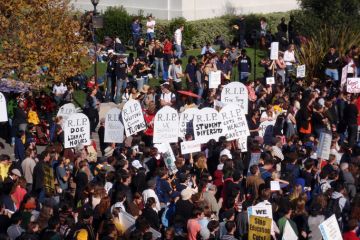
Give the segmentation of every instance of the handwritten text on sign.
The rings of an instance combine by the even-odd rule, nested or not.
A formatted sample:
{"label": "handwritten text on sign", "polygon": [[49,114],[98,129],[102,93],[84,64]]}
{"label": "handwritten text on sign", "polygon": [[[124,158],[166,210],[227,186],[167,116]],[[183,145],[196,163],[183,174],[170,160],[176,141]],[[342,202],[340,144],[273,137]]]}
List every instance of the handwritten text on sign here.
{"label": "handwritten text on sign", "polygon": [[8,120],[7,109],[6,100],[3,94],[0,91],[0,122],[7,122]]}
{"label": "handwritten text on sign", "polygon": [[360,78],[347,78],[347,92],[350,93],[360,93]]}
{"label": "handwritten text on sign", "polygon": [[189,108],[184,111],[185,112],[180,113],[179,128],[179,137],[183,139],[184,139],[186,134],[190,134],[193,135],[193,118],[195,114],[199,111],[197,108]]}
{"label": "handwritten text on sign", "polygon": [[175,109],[168,106],[166,106],[160,109],[155,116],[154,123],[154,131],[153,142],[156,143],[169,143],[178,142],[179,122],[179,117],[177,112]]}
{"label": "handwritten text on sign", "polygon": [[249,227],[249,239],[260,240],[270,240],[271,238],[271,230],[272,220],[268,218],[266,218],[255,216],[250,216]]}
{"label": "handwritten text on sign", "polygon": [[135,134],[141,131],[146,129],[146,123],[144,119],[142,109],[140,104],[139,101],[135,100],[130,100],[125,103],[125,104],[122,110],[122,117],[125,130],[126,136],[130,136]]}
{"label": "handwritten text on sign", "polygon": [[106,113],[105,118],[105,129],[104,142],[107,143],[122,143],[124,139],[124,127],[122,123],[121,124],[121,119],[120,114],[121,116],[121,112],[118,108],[113,108]]}
{"label": "handwritten text on sign", "polygon": [[197,141],[183,141],[185,142],[181,142],[181,153],[183,154],[187,154],[191,153],[200,152],[201,150],[201,144],[196,142]]}
{"label": "handwritten text on sign", "polygon": [[85,114],[79,113],[75,113],[70,116],[66,121],[64,125],[64,144],[65,148],[70,148],[78,146],[79,144],[88,145],[90,144],[90,123],[88,118]]}
{"label": "handwritten text on sign", "polygon": [[220,114],[223,120],[222,124],[224,129],[224,133],[226,137],[227,140],[229,141],[237,139],[251,135],[250,134],[247,122],[245,115],[239,105],[233,104],[228,104],[223,108],[221,109]]}
{"label": "handwritten text on sign", "polygon": [[225,104],[234,103],[240,105],[241,109],[243,110],[244,114],[248,114],[248,91],[245,85],[239,82],[232,82],[226,85],[225,85],[221,93],[221,102]]}
{"label": "handwritten text on sign", "polygon": [[214,139],[218,142],[219,137],[223,136],[222,120],[221,117],[215,109],[211,108],[204,108],[200,110],[197,112],[199,113],[194,116],[193,125],[194,123],[194,132],[195,140],[200,143],[207,143],[209,140]]}
{"label": "handwritten text on sign", "polygon": [[218,88],[218,87],[221,83],[221,71],[211,71],[209,74],[209,86],[210,90],[212,88]]}

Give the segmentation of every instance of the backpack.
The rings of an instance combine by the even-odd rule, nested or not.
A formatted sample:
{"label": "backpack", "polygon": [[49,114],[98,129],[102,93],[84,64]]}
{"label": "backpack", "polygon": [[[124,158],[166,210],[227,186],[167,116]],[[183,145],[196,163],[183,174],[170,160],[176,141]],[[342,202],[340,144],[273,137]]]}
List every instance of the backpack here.
{"label": "backpack", "polygon": [[325,182],[321,183],[317,182],[314,187],[314,188],[312,192],[312,198],[313,198],[323,193],[322,192],[321,186],[327,182]]}
{"label": "backpack", "polygon": [[342,212],[339,205],[339,201],[341,197],[335,199],[331,198],[329,200],[327,206],[324,213],[325,213],[325,217],[328,218],[334,214],[335,214],[337,220],[341,219],[342,217]]}

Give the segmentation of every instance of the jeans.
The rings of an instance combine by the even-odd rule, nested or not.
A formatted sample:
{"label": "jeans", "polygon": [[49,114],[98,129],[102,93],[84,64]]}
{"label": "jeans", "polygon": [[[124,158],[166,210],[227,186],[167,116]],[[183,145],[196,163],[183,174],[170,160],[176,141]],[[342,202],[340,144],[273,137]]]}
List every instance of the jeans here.
{"label": "jeans", "polygon": [[155,64],[155,78],[158,78],[159,76],[159,67],[160,65],[160,69],[161,71],[163,76],[164,69],[163,58],[156,58],[156,56],[154,60]]}
{"label": "jeans", "polygon": [[140,34],[138,33],[133,33],[133,47],[132,45],[133,49],[135,49],[138,41],[140,37]]}
{"label": "jeans", "polygon": [[245,83],[247,81],[250,74],[249,72],[240,72],[239,75],[239,80],[240,82]]}
{"label": "jeans", "polygon": [[337,69],[331,69],[327,68],[325,71],[325,74],[330,77],[335,81],[338,81],[339,80],[339,76],[338,71]]}
{"label": "jeans", "polygon": [[155,33],[154,32],[150,32],[146,34],[147,36],[148,41],[150,41],[155,38]]}
{"label": "jeans", "polygon": [[285,70],[281,69],[282,70],[277,70],[277,75],[281,77],[283,85],[285,82],[286,78],[285,74]]}
{"label": "jeans", "polygon": [[143,80],[143,83],[144,85],[148,85],[149,81],[149,77],[146,75],[147,76],[142,76]]}
{"label": "jeans", "polygon": [[181,45],[175,44],[175,51],[176,49],[175,57],[177,58],[181,58],[182,54],[182,49]]}
{"label": "jeans", "polygon": [[197,106],[198,105],[202,103],[203,101],[203,100],[202,96],[203,98],[204,88],[197,88],[197,95],[198,95],[202,98],[197,98],[196,101]]}
{"label": "jeans", "polygon": [[286,68],[286,72],[285,85],[290,84],[291,84],[290,77],[295,71],[295,69],[293,65],[287,65]]}
{"label": "jeans", "polygon": [[138,91],[139,91],[143,88],[144,82],[144,78],[142,77],[140,78],[136,78],[137,86]]}
{"label": "jeans", "polygon": [[121,90],[126,88],[126,79],[117,78],[116,81],[116,102],[118,103],[121,99]]}

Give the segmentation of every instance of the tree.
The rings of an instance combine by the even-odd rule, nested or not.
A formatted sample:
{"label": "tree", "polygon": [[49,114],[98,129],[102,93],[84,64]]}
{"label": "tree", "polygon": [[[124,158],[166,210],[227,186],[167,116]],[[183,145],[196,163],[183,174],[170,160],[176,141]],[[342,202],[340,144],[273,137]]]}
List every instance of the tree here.
{"label": "tree", "polygon": [[69,6],[69,0],[8,0],[6,1],[0,1],[0,74],[8,74],[13,71],[20,80],[26,81],[38,86],[43,85],[49,80],[60,81],[83,72],[88,66],[87,49],[84,44],[83,39],[80,33],[80,24],[71,13]]}

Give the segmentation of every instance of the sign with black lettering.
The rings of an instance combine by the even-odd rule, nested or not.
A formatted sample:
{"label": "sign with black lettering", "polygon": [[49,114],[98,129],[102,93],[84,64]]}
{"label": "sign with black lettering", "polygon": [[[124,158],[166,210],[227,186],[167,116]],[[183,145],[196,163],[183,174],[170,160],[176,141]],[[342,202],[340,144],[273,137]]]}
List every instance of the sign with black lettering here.
{"label": "sign with black lettering", "polygon": [[327,219],[319,225],[319,228],[324,240],[341,240],[343,239],[341,233],[338,222],[334,213],[332,216]]}
{"label": "sign with black lettering", "polygon": [[248,239],[261,240],[270,240],[271,238],[271,230],[272,220],[268,218],[261,217],[255,216],[250,216],[249,223],[249,234]]}
{"label": "sign with black lettering", "polygon": [[249,136],[250,134],[246,118],[244,113],[240,107],[240,106],[233,103],[230,103],[221,109],[220,114],[222,118],[222,124],[224,132],[222,133],[227,137],[225,138],[229,141]]}
{"label": "sign with black lettering", "polygon": [[132,99],[133,100],[128,100],[124,105],[123,109],[122,110],[122,117],[123,123],[125,130],[126,136],[130,136],[135,134],[146,129],[147,127],[144,118],[140,102]]}
{"label": "sign with black lettering", "polygon": [[80,144],[84,145],[88,145],[91,143],[90,140],[90,123],[88,118],[85,114],[81,113],[74,113],[65,121],[64,126],[64,147],[67,148],[72,148],[77,146]]}
{"label": "sign with black lettering", "polygon": [[3,94],[0,91],[0,122],[7,122],[8,120],[7,107],[6,100]]}
{"label": "sign with black lettering", "polygon": [[218,142],[219,137],[224,136],[223,132],[222,121],[221,117],[217,111],[215,109],[211,108],[204,108],[198,111],[198,112],[194,117],[193,123],[194,129],[194,134],[195,140],[199,143],[207,143],[209,140],[214,139]]}
{"label": "sign with black lettering", "polygon": [[193,129],[193,118],[195,114],[199,111],[197,108],[189,108],[184,111],[185,112],[180,113],[179,126],[179,137],[183,139],[184,139],[186,134],[190,134],[192,135],[194,134]]}
{"label": "sign with black lettering", "polygon": [[221,71],[211,71],[209,74],[209,89],[214,89],[218,88],[218,87],[221,83]]}
{"label": "sign with black lettering", "polygon": [[114,108],[110,110],[105,114],[105,129],[104,142],[107,143],[123,143],[124,139],[124,127],[121,121],[121,112],[118,108]]}
{"label": "sign with black lettering", "polygon": [[248,113],[248,91],[245,85],[239,82],[232,82],[226,85],[225,85],[221,93],[221,102],[225,104],[233,103],[238,104],[239,104],[245,115],[246,114]]}
{"label": "sign with black lettering", "polygon": [[201,144],[196,141],[192,140],[193,141],[185,141],[181,142],[181,153],[183,154],[187,154],[191,153],[200,152],[201,150]]}
{"label": "sign with black lettering", "polygon": [[156,143],[171,143],[178,142],[179,122],[179,116],[177,112],[174,108],[167,106],[165,106],[158,111],[155,116],[154,123],[154,129],[153,142]]}
{"label": "sign with black lettering", "polygon": [[332,134],[330,133],[325,132],[321,132],[319,140],[319,144],[317,150],[317,157],[321,159],[328,160],[330,155],[330,151],[332,140]]}

